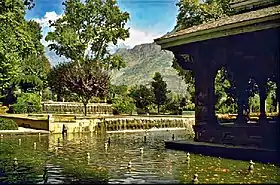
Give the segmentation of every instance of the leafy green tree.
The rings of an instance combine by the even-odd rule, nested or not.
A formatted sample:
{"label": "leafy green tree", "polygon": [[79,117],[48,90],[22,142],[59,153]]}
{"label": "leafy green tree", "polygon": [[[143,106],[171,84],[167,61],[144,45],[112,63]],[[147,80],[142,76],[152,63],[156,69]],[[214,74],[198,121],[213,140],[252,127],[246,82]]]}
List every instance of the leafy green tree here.
{"label": "leafy green tree", "polygon": [[176,114],[176,115],[180,114],[182,109],[186,104],[185,99],[178,94],[174,93],[175,92],[171,92],[167,94],[167,99],[164,105],[164,110],[170,112],[172,114]]}
{"label": "leafy green tree", "polygon": [[220,18],[225,17],[232,14],[233,12],[230,7],[229,2],[232,0],[207,0],[203,1],[199,0],[181,0],[175,5],[177,5],[179,9],[179,13],[177,16],[177,23],[175,27],[176,31],[197,25],[205,23],[211,21],[216,20]]}
{"label": "leafy green tree", "polygon": [[143,85],[138,85],[140,86],[136,86],[130,90],[130,97],[132,97],[134,99],[136,107],[141,110],[140,111],[140,112],[144,111],[145,113],[149,113],[149,111],[148,107],[153,103],[153,99],[154,99],[152,91],[147,87]]}
{"label": "leafy green tree", "polygon": [[[216,101],[215,107],[216,111],[218,111],[226,104],[227,106],[231,106],[229,105],[235,101],[233,100],[232,100],[230,96],[227,95],[227,92],[231,85],[230,81],[226,78],[227,76],[227,72],[225,68],[221,68],[217,73],[215,79],[215,103]],[[231,100],[233,101],[230,101]]]}
{"label": "leafy green tree", "polygon": [[20,68],[22,60],[31,54],[36,53],[36,49],[30,35],[28,31],[28,22],[24,18],[26,9],[26,5],[31,7],[32,3],[31,1],[15,0],[12,1],[8,0],[2,0],[0,3],[0,97],[6,97],[6,91],[11,91],[14,80],[21,72]]}
{"label": "leafy green tree", "polygon": [[60,63],[55,66],[53,66],[48,74],[47,78],[48,86],[50,87],[51,91],[55,93],[57,96],[57,101],[62,101],[62,100],[63,95],[67,94],[67,92],[64,80],[64,75],[69,65],[69,63]]}
{"label": "leafy green tree", "polygon": [[78,95],[84,105],[84,112],[85,116],[87,115],[87,111],[86,107],[89,101],[92,97],[98,97],[103,98],[107,96],[109,89],[109,81],[110,77],[107,70],[105,70],[97,66],[93,62],[89,61],[90,62],[77,63],[79,62],[70,62],[63,76],[63,81],[65,85],[66,90],[67,90]]}
{"label": "leafy green tree", "polygon": [[187,85],[187,91],[186,89],[187,94],[186,95],[186,99],[192,103],[194,103],[195,90],[194,83],[194,78],[193,71],[189,70],[184,70],[177,62],[175,58],[174,59],[172,65],[173,68],[177,71],[179,76],[184,80]]}
{"label": "leafy green tree", "polygon": [[49,32],[46,38],[46,41],[52,41],[49,45],[50,49],[55,51],[59,56],[64,56],[72,61],[81,62],[89,60],[103,66],[107,69],[118,68],[123,66],[124,61],[119,55],[111,55],[108,49],[108,45],[112,43],[112,44],[116,45],[119,38],[123,40],[129,37],[129,30],[124,27],[129,18],[129,14],[126,12],[122,12],[114,0],[85,0],[84,2],[80,0],[66,0],[63,4],[65,7],[65,12],[64,16],[51,23],[51,27],[55,28],[55,32]]}
{"label": "leafy green tree", "polygon": [[108,98],[109,98],[107,102],[109,101],[109,102],[113,101],[113,100],[117,95],[122,96],[128,96],[128,89],[127,85],[116,85],[110,84],[109,91],[109,93]]}
{"label": "leafy green tree", "polygon": [[261,111],[260,110],[260,98],[258,94],[253,95],[255,96],[249,97],[249,101],[250,111],[252,113]]}
{"label": "leafy green tree", "polygon": [[113,100],[112,105],[114,114],[118,114],[123,113],[128,114],[132,114],[136,109],[133,98],[130,97],[125,95],[121,96],[123,95],[117,95]]}
{"label": "leafy green tree", "polygon": [[157,105],[158,111],[158,115],[160,112],[160,105],[162,105],[166,102],[167,98],[167,94],[169,91],[167,89],[167,85],[165,81],[163,79],[160,73],[158,72],[156,72],[153,78],[153,81],[151,82],[152,90],[154,94],[154,101]]}
{"label": "leafy green tree", "polygon": [[22,73],[19,74],[17,78],[15,78],[14,83],[19,86],[23,91],[24,92],[33,92],[40,91],[47,87],[47,77],[48,73],[50,70],[50,64],[47,58],[43,55],[35,56],[37,55],[32,55],[22,61],[22,64],[21,69]]}
{"label": "leafy green tree", "polygon": [[42,89],[47,87],[47,74],[50,70],[50,64],[44,52],[44,47],[40,40],[42,39],[41,28],[40,24],[32,20],[27,22],[28,30],[27,30],[31,38],[31,40],[34,45],[36,52],[29,55],[24,59],[22,60],[21,65],[21,71],[22,71],[18,78],[16,80],[16,84],[20,86],[23,90],[24,92],[31,91],[31,92],[38,91],[42,91]]}
{"label": "leafy green tree", "polygon": [[42,110],[41,99],[39,94],[29,93],[23,93],[17,98],[17,102],[12,106],[12,112],[15,113],[40,113]]}
{"label": "leafy green tree", "polygon": [[108,71],[116,68],[118,69],[124,66],[124,60],[118,55],[111,55],[108,48],[109,44],[113,44],[116,45],[119,39],[125,40],[129,35],[129,30],[124,27],[129,18],[129,14],[126,12],[122,12],[114,0],[87,0],[83,1],[79,0],[66,0],[63,4],[65,7],[65,12],[64,16],[51,23],[51,27],[55,28],[54,32],[49,32],[45,40],[53,42],[49,46],[50,49],[55,51],[59,55],[71,60],[64,76],[64,81],[68,90],[79,95],[81,98],[85,108],[85,115],[86,113],[86,105],[91,96],[102,96],[107,94],[109,86],[109,75]]}

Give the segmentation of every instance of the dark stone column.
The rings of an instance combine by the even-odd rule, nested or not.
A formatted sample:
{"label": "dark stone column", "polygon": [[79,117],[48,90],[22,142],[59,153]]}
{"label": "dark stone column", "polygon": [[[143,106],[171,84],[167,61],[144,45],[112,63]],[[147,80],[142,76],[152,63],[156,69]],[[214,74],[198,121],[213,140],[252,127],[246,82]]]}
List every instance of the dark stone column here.
{"label": "dark stone column", "polygon": [[243,125],[247,123],[248,103],[248,94],[246,91],[248,82],[248,78],[244,77],[243,79],[241,78],[236,79],[237,98],[238,110],[238,114],[235,123],[239,125]]}
{"label": "dark stone column", "polygon": [[262,80],[264,81],[262,81],[259,83],[258,84],[259,88],[260,104],[260,111],[259,122],[260,124],[268,122],[267,121],[266,116],[265,105],[265,101],[267,96],[266,91],[266,81]]}
{"label": "dark stone column", "polygon": [[214,74],[209,71],[211,70],[199,70],[201,71],[195,73],[195,112],[196,124],[200,124],[203,123],[207,124],[216,125],[217,121],[215,113],[215,102],[214,81]]}
{"label": "dark stone column", "polygon": [[280,109],[279,97],[280,99],[279,92],[278,93],[277,91],[279,91],[280,87],[279,89],[279,85],[278,84],[276,91],[276,102],[276,106],[275,111],[278,112],[278,116],[280,114],[279,111],[280,113],[279,109]]}

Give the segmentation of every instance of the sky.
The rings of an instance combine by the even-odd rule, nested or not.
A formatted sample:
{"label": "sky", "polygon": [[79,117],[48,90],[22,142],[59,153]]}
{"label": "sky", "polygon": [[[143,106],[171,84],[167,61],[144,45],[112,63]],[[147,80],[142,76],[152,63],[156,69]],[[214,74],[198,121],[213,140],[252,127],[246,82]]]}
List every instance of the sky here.
{"label": "sky", "polygon": [[[153,39],[157,38],[173,30],[176,22],[176,16],[178,12],[178,9],[176,5],[177,0],[116,0],[121,10],[126,11],[130,14],[130,19],[127,25],[130,29],[130,37],[124,41],[119,42],[118,47],[126,47],[131,48],[137,45],[145,43],[149,43],[153,42]],[[27,11],[26,17],[28,20],[32,19],[40,23],[42,27],[44,39],[45,35],[52,30],[48,26],[48,20],[55,20],[60,17],[63,13],[63,6],[62,4],[63,0],[35,0],[35,7],[31,10]],[[42,39],[42,43],[46,46],[47,42]]]}

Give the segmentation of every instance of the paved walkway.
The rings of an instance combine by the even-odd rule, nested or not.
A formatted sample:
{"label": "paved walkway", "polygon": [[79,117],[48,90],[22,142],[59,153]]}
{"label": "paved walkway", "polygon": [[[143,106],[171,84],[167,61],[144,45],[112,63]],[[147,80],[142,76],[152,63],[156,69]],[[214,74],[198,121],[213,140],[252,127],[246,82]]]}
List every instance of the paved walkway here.
{"label": "paved walkway", "polygon": [[30,128],[18,127],[18,130],[0,130],[0,134],[37,134],[39,133],[44,134],[48,134],[49,132],[50,131],[42,130],[32,129]]}

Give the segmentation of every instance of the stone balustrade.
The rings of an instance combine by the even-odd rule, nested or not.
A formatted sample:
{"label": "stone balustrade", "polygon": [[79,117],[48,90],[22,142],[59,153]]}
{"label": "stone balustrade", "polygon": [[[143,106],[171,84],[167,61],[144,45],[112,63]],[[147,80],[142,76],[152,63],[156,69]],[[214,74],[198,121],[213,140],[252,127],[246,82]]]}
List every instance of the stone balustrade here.
{"label": "stone balustrade", "polygon": [[[84,112],[84,106],[82,103],[76,102],[43,102],[42,104],[43,112],[46,113],[68,114],[83,114]],[[112,115],[113,113],[111,104],[103,103],[88,103],[87,106],[87,114],[102,115]]]}

